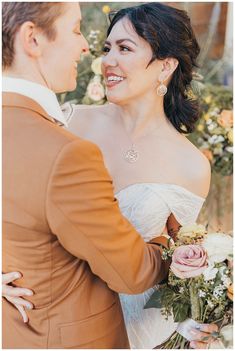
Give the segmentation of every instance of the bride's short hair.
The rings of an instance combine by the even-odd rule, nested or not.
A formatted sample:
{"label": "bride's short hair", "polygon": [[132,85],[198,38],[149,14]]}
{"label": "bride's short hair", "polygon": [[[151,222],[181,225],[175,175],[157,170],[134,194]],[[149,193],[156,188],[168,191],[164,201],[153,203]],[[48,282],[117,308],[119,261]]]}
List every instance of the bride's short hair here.
{"label": "bride's short hair", "polygon": [[31,21],[45,33],[49,40],[54,40],[56,36],[56,32],[53,25],[56,19],[64,12],[63,7],[63,3],[59,2],[3,2],[2,5],[2,65],[4,69],[11,66],[14,60],[14,56],[15,52],[14,47],[14,43],[16,34],[22,24],[27,21]]}
{"label": "bride's short hair", "polygon": [[177,9],[161,3],[153,2],[122,9],[114,13],[109,27],[107,33],[108,36],[116,23],[125,17],[129,20],[137,34],[145,40],[151,46],[152,52],[152,58],[149,63],[150,65],[155,59],[162,60],[169,57],[177,59],[179,63],[171,78],[166,95],[164,97],[164,108],[166,115],[175,128],[182,133],[188,133],[193,131],[196,122],[199,116],[198,102],[189,98],[187,92],[192,80],[193,72],[193,68],[197,66],[196,60],[200,50],[199,46],[190,23],[190,19],[185,11]]}

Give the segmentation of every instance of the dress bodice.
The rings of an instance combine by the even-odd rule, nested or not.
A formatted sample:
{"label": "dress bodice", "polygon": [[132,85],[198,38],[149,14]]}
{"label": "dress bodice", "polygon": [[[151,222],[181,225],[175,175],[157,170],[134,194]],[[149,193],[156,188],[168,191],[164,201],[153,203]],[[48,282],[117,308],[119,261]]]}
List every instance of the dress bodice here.
{"label": "dress bodice", "polygon": [[119,206],[123,214],[133,225],[146,241],[148,241],[156,237],[156,233],[161,234],[165,228],[166,222],[171,213],[175,216],[176,220],[182,225],[186,225],[194,223],[197,218],[205,199],[178,185],[173,184],[151,183],[137,183],[128,186],[115,194],[119,202]]}

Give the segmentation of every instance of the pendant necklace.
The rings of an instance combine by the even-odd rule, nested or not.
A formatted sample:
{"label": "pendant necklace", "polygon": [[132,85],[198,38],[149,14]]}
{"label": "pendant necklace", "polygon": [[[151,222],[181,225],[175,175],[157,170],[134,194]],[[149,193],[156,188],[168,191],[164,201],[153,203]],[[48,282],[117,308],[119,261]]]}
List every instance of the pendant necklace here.
{"label": "pendant necklace", "polygon": [[[124,151],[123,156],[124,160],[129,163],[134,163],[138,161],[140,154],[137,148],[136,149],[136,145],[131,139],[131,146],[129,150]],[[153,133],[157,128],[158,130],[160,126],[159,125],[157,126],[150,131],[152,132],[148,132],[143,135],[142,135],[141,139],[149,135],[153,134]]]}
{"label": "pendant necklace", "polygon": [[134,143],[133,142],[131,148],[124,152],[124,158],[127,162],[131,163],[135,163],[139,158],[139,153],[137,149],[136,148]]}

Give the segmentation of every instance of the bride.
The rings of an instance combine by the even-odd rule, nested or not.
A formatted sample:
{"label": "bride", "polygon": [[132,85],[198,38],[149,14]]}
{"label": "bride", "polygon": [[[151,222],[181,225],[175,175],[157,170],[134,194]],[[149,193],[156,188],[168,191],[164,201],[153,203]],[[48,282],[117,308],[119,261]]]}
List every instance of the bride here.
{"label": "bride", "polygon": [[[64,111],[68,118],[70,131],[97,144],[102,151],[107,168],[112,176],[115,192],[122,212],[141,234],[146,242],[151,240],[156,232],[160,233],[177,227],[195,222],[209,190],[210,178],[210,168],[209,163],[202,153],[183,135],[192,131],[198,116],[197,103],[187,98],[187,90],[192,79],[192,71],[196,64],[199,47],[191,27],[189,19],[185,12],[159,3],[151,3],[120,10],[114,17],[108,30],[108,35],[103,49],[104,53],[102,68],[106,86],[106,92],[109,104],[101,106],[64,106]],[[131,348],[153,348],[165,341],[177,327],[173,320],[166,321],[157,309],[142,309],[155,288],[138,295],[128,295],[120,294],[120,298]],[[191,342],[191,348],[196,346]]]}

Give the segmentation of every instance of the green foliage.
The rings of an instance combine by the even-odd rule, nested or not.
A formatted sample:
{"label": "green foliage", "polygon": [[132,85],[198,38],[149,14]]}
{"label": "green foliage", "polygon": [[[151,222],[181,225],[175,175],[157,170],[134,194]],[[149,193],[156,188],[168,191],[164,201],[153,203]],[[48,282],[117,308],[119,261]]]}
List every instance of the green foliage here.
{"label": "green foliage", "polygon": [[162,306],[162,297],[164,290],[162,289],[158,290],[156,290],[151,296],[151,297],[144,307],[144,309],[153,308],[161,308]]}
{"label": "green foliage", "polygon": [[219,173],[224,176],[231,175],[233,172],[233,151],[232,147],[233,143],[233,127],[232,122],[222,123],[221,121],[224,111],[226,110],[232,114],[233,104],[233,95],[231,90],[223,86],[219,86],[208,84],[202,89],[198,97],[201,111],[200,118],[197,124],[195,132],[190,135],[189,138],[197,147],[201,149],[210,161],[213,172]]}
{"label": "green foliage", "polygon": [[178,301],[173,303],[172,307],[174,319],[175,322],[182,322],[186,320],[189,316],[190,307],[189,304],[182,300],[178,300]]}

